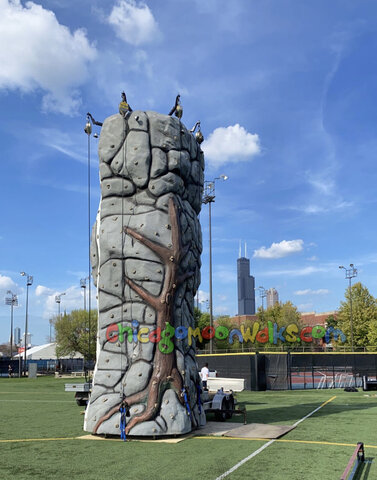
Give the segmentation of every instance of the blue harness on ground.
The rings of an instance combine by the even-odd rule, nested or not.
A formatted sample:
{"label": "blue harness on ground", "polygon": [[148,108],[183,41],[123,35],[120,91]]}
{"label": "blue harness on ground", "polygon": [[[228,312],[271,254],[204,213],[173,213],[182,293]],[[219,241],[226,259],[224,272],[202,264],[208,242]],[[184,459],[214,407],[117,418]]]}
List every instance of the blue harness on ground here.
{"label": "blue harness on ground", "polygon": [[187,392],[185,386],[182,390],[182,394],[184,399],[185,404],[188,414],[190,417],[191,420],[192,418],[192,416],[189,404]]}
{"label": "blue harness on ground", "polygon": [[129,411],[128,404],[123,400],[120,406],[119,410],[121,415],[120,416],[120,425],[121,439],[126,442],[126,434],[125,430],[126,426],[126,416],[129,416]]}

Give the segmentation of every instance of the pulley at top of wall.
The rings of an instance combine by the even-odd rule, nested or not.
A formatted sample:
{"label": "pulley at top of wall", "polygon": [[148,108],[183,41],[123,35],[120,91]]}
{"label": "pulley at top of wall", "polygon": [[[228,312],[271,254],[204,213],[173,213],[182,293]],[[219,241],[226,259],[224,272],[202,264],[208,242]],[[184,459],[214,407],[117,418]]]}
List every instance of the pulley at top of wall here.
{"label": "pulley at top of wall", "polygon": [[180,95],[179,93],[176,97],[175,104],[173,108],[170,111],[168,115],[171,116],[173,115],[173,112],[177,118],[180,119],[182,118],[183,114],[183,108],[180,101]]}
{"label": "pulley at top of wall", "polygon": [[198,131],[195,134],[195,138],[197,142],[199,145],[204,141],[204,137],[201,131],[200,122],[201,121],[197,121],[193,128],[189,131],[193,134],[198,127]]}

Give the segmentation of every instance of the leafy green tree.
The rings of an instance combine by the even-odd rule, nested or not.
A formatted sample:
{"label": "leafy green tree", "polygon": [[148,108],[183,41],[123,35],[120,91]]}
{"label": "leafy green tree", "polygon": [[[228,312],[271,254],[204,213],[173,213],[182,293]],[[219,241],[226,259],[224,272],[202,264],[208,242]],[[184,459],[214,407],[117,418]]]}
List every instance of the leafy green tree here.
{"label": "leafy green tree", "polygon": [[377,321],[376,319],[372,319],[370,323],[370,326],[368,334],[368,338],[370,350],[375,351],[377,350]]}
{"label": "leafy green tree", "polygon": [[337,320],[333,314],[330,314],[325,320],[327,327],[330,327],[337,328]]}
{"label": "leafy green tree", "polygon": [[[210,317],[209,313],[205,312],[203,312],[195,307],[194,310],[194,314],[195,328],[199,327],[201,333],[205,327],[210,325]],[[201,342],[197,341],[196,345],[199,350],[201,350],[205,349],[205,347],[209,342],[209,340],[202,339],[204,340]]]}
{"label": "leafy green tree", "polygon": [[[11,352],[10,344],[6,343],[4,343],[0,345],[0,358],[2,355],[6,356],[10,356],[10,350]],[[13,353],[17,353],[16,348],[15,346],[13,349]]]}
{"label": "leafy green tree", "polygon": [[[353,333],[354,347],[366,347],[377,344],[377,301],[370,293],[368,289],[359,282],[357,282],[351,287],[352,305]],[[350,291],[347,287],[345,294],[345,301],[341,301],[336,323],[337,327],[343,331],[347,338],[346,344],[351,346],[350,307]]]}
{"label": "leafy green tree", "polygon": [[259,307],[257,314],[258,320],[261,324],[266,325],[268,320],[279,325],[279,327],[286,326],[293,323],[298,324],[300,323],[301,317],[300,313],[298,311],[296,306],[292,304],[292,302],[288,301],[284,303],[277,303],[271,307],[270,307],[265,310],[263,310]]}
{"label": "leafy green tree", "polygon": [[[229,337],[223,340],[214,338],[214,344],[215,348],[219,350],[223,350],[227,349],[234,350],[240,348],[238,339],[235,338],[233,344],[229,344]],[[227,328],[229,332],[234,328],[238,326],[231,322],[229,315],[224,315],[222,316],[217,316],[215,320],[215,327],[223,327]]]}
{"label": "leafy green tree", "polygon": [[[56,349],[56,353],[58,357],[63,356],[71,356],[78,352],[82,354],[86,358],[88,358],[88,349],[89,331],[88,312],[84,310],[75,310],[68,314],[64,313],[60,318],[56,317],[53,318],[53,322],[55,327]],[[98,315],[96,310],[91,310],[90,319],[90,359],[95,359],[96,349],[97,325],[97,321]]]}
{"label": "leafy green tree", "polygon": [[199,323],[202,313],[200,309],[196,307],[194,307],[194,321],[195,329],[199,324]]}
{"label": "leafy green tree", "polygon": [[[258,308],[257,315],[257,320],[260,325],[259,330],[261,330],[267,326],[269,321],[277,324],[279,328],[285,326],[292,324],[297,324],[300,329],[301,321],[301,316],[296,307],[292,302],[288,301],[284,303],[280,302],[266,309]],[[257,348],[261,350],[270,349],[271,347],[270,343],[262,344],[257,344],[256,342]],[[252,347],[251,342],[247,342],[244,347]],[[291,344],[286,343],[286,348],[290,348]]]}

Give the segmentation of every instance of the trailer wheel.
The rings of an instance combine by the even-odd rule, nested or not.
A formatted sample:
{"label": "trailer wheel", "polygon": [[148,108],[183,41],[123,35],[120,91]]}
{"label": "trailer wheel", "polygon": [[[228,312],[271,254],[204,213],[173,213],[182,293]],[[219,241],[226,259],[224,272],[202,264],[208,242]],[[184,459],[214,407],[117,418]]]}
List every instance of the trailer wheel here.
{"label": "trailer wheel", "polygon": [[221,410],[217,410],[215,413],[215,420],[218,421],[224,422],[226,419],[226,414],[225,412]]}
{"label": "trailer wheel", "polygon": [[234,401],[232,397],[227,398],[225,396],[221,404],[221,410],[217,410],[215,413],[215,417],[216,421],[222,421],[222,422],[228,419],[232,418],[232,413],[230,412],[225,411],[228,410],[233,410],[234,408]]}
{"label": "trailer wheel", "polygon": [[[234,401],[233,397],[231,397],[227,400],[225,400],[225,409],[228,410],[234,410]],[[231,419],[233,414],[232,412],[227,412],[225,413],[226,419]]]}

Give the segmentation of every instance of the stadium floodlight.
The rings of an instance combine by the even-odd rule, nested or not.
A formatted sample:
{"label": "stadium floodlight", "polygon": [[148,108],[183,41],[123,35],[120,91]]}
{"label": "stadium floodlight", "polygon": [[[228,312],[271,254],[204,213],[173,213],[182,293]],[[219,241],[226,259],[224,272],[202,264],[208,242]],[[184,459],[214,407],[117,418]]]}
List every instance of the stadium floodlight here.
{"label": "stadium floodlight", "polygon": [[24,361],[23,372],[24,376],[26,376],[26,372],[27,352],[27,342],[28,320],[28,304],[29,288],[33,283],[33,276],[30,275],[23,271],[19,273],[22,275],[20,276],[25,276],[27,280],[26,285],[27,285],[26,296],[26,307],[25,322],[24,343]]}
{"label": "stadium floodlight", "polygon": [[349,291],[350,313],[350,321],[351,341],[351,347],[352,353],[354,350],[354,341],[353,322],[352,301],[352,295],[351,280],[357,276],[357,269],[355,268],[353,263],[350,263],[350,268],[347,268],[342,265],[339,266],[339,269],[344,269],[345,271],[345,278],[349,280]]}
{"label": "stadium floodlight", "polygon": [[[227,175],[223,174],[210,181],[206,181],[204,184],[204,189],[202,201],[203,204],[208,204],[209,208],[209,292],[210,322],[211,332],[213,327],[213,302],[212,279],[212,243],[211,220],[211,205],[215,200],[215,184],[216,180],[221,180],[225,181],[229,178]],[[213,353],[213,339],[211,336],[210,343],[210,353]]]}
{"label": "stadium floodlight", "polygon": [[18,299],[16,294],[15,294],[10,290],[8,290],[7,293],[11,297],[6,297],[5,300],[5,304],[10,306],[11,308],[10,332],[10,352],[11,360],[13,357],[13,308],[18,305]]}

